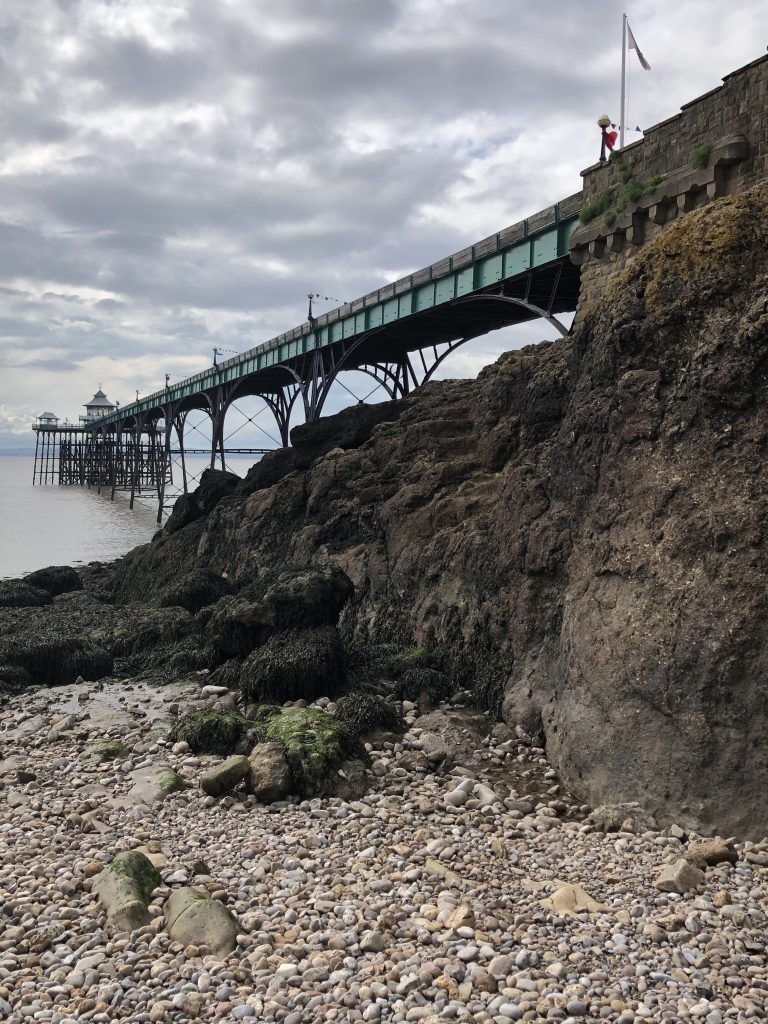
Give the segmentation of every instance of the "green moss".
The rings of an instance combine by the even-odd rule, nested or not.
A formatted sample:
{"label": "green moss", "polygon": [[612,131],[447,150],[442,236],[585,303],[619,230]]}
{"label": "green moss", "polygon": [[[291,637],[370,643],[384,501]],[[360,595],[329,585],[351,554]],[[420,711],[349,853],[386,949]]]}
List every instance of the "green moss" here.
{"label": "green moss", "polygon": [[144,902],[148,902],[153,890],[162,884],[161,876],[152,863],[142,854],[137,851],[127,851],[117,855],[105,870],[127,878],[132,881]]}
{"label": "green moss", "polygon": [[269,720],[265,728],[265,738],[281,744],[292,773],[296,792],[303,796],[320,795],[332,789],[333,775],[345,760],[357,758],[367,760],[365,750],[356,738],[351,735],[342,723],[336,721],[334,717],[322,711],[308,708],[288,708]]}
{"label": "green moss", "polygon": [[169,770],[161,775],[158,780],[161,791],[167,794],[180,791],[186,789],[186,784],[184,780],[178,773]]}
{"label": "green moss", "polygon": [[115,739],[99,741],[87,749],[86,755],[97,759],[101,761],[112,760],[118,758],[128,756],[128,749],[122,741]]}
{"label": "green moss", "polygon": [[651,195],[664,179],[662,175],[653,175],[646,184],[639,180],[633,174],[634,162],[626,163],[621,152],[616,151],[610,154],[609,162],[615,169],[621,186],[614,205],[613,200],[613,191],[609,189],[600,194],[593,202],[585,205],[580,213],[580,222],[584,225],[604,213],[604,223],[607,228],[612,228],[616,221],[617,215],[644,196]]}
{"label": "green moss", "polygon": [[708,144],[704,144],[695,149],[691,155],[691,165],[694,169],[702,170],[708,166],[711,153],[711,146]]}
{"label": "green moss", "polygon": [[232,753],[237,744],[253,726],[252,722],[243,715],[232,712],[228,713],[209,711],[202,711],[181,716],[170,729],[168,738],[171,743],[182,741],[188,742],[191,752],[198,754],[216,754],[224,756]]}
{"label": "green moss", "polygon": [[398,709],[391,703],[380,696],[371,693],[351,692],[338,700],[335,717],[336,721],[344,726],[352,735],[360,737],[370,733],[377,729],[403,731],[404,721]]}

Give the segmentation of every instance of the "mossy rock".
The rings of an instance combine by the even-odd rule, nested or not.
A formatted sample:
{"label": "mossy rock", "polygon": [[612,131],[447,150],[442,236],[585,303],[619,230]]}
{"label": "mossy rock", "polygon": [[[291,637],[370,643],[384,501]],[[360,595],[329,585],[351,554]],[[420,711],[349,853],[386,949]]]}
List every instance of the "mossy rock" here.
{"label": "mossy rock", "polygon": [[128,749],[123,742],[117,739],[107,739],[98,742],[89,747],[85,752],[86,756],[102,762],[105,761],[128,756]]}
{"label": "mossy rock", "polygon": [[163,794],[170,794],[181,791],[187,788],[187,784],[183,778],[179,774],[172,770],[168,770],[160,775],[158,780],[159,788]]}
{"label": "mossy rock", "polygon": [[271,637],[265,645],[252,653],[243,664],[240,674],[240,688],[246,700],[255,703],[274,701],[284,702],[301,699],[312,700],[320,696],[333,696],[343,683],[344,673],[342,644],[336,627],[329,626],[316,629],[284,632]]}
{"label": "mossy rock", "polygon": [[200,711],[187,714],[178,718],[169,731],[168,740],[172,743],[183,741],[188,743],[191,751],[196,754],[214,754],[224,756],[231,754],[241,739],[245,738],[249,731],[256,731],[256,725],[243,715],[233,712]]}
{"label": "mossy rock", "polygon": [[65,593],[81,590],[83,585],[82,580],[77,570],[70,566],[50,566],[30,573],[24,578],[24,582],[30,586],[42,589],[52,596],[56,596]]}
{"label": "mossy rock", "polygon": [[295,792],[304,797],[328,795],[335,793],[339,780],[338,771],[347,760],[355,760],[367,763],[368,758],[363,746],[345,727],[332,716],[320,710],[309,708],[287,708],[268,719],[265,728],[265,739],[280,743],[291,770]]}
{"label": "mossy rock", "polygon": [[405,724],[399,709],[384,698],[376,694],[359,692],[352,692],[340,698],[337,702],[335,718],[341,724],[353,735],[358,737],[366,735],[376,730],[403,731]]}
{"label": "mossy rock", "polygon": [[39,587],[32,586],[24,581],[16,580],[0,581],[0,608],[13,608],[40,607],[51,603],[51,594]]}
{"label": "mossy rock", "polygon": [[137,895],[146,902],[149,900],[154,889],[162,885],[162,878],[157,870],[147,857],[137,851],[132,850],[119,853],[104,870],[99,878],[111,875],[116,877],[129,879]]}

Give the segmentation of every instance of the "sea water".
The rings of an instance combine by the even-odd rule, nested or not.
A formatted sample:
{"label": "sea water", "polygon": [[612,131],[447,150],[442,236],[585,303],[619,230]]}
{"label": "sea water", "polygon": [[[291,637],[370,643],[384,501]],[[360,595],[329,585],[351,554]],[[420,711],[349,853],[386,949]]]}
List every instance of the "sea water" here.
{"label": "sea water", "polygon": [[[50,565],[76,565],[96,561],[109,561],[150,540],[157,529],[157,497],[151,493],[139,495],[131,511],[127,494],[119,493],[111,502],[108,489],[99,494],[95,488],[75,486],[41,485],[32,483],[34,460],[32,456],[0,455],[0,578],[14,577]],[[203,459],[189,459],[188,466],[191,476],[196,477],[207,464]],[[243,477],[251,461],[239,460],[227,467]]]}

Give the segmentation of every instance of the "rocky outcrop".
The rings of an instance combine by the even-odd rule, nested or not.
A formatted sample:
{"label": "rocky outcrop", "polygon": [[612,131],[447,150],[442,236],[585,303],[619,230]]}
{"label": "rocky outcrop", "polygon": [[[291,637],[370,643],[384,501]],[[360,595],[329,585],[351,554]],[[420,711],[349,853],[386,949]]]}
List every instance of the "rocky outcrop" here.
{"label": "rocky outcrop", "polygon": [[474,381],[430,384],[415,398],[388,407],[386,417],[348,446],[324,424],[297,432],[295,450],[268,458],[195,529],[194,562],[233,574],[244,561],[264,567],[322,565],[341,567],[356,587],[342,620],[348,632],[375,640],[399,638],[440,650],[455,682],[471,685],[482,702],[531,735],[542,734],[553,761],[570,786],[591,804],[638,802],[661,820],[752,835],[764,832],[766,631],[765,474],[763,451],[768,425],[763,395],[766,382],[768,201],[764,189],[721,201],[681,218],[639,254],[599,308],[587,311],[572,339],[507,354]]}
{"label": "rocky outcrop", "polygon": [[[638,254],[599,305],[585,309],[571,338],[506,354],[472,381],[430,383],[412,398],[370,409],[358,408],[293,431],[293,448],[268,455],[240,482],[212,475],[153,542],[123,558],[97,592],[132,609],[104,608],[105,627],[87,640],[133,670],[161,662],[168,673],[213,668],[211,682],[267,694],[266,654],[339,622],[345,658],[332,657],[321,689],[344,672],[347,687],[361,665],[373,687],[395,682],[394,695],[426,702],[435,688],[471,689],[475,699],[531,741],[542,742],[564,783],[590,806],[636,804],[660,823],[697,831],[759,838],[768,830],[765,679],[768,674],[768,577],[765,444],[768,437],[768,193],[764,187],[681,216]],[[156,607],[180,580],[203,568],[226,579],[234,591],[195,611]],[[287,735],[264,737],[282,743],[299,794],[325,792],[326,764],[305,774],[291,745],[304,748],[312,730],[288,718],[280,723]],[[40,657],[19,657],[20,643],[5,628],[0,636],[0,664],[40,682]],[[1,609],[2,623],[54,622],[59,598],[50,607]],[[412,665],[382,673],[372,651],[396,652],[407,648],[420,651]],[[334,742],[328,764],[338,765],[349,754]]]}

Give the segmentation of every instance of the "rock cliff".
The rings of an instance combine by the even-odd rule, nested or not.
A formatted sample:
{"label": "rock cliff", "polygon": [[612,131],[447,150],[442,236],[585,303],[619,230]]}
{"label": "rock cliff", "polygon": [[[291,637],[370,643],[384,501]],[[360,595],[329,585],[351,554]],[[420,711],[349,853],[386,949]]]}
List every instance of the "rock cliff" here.
{"label": "rock cliff", "polygon": [[472,685],[481,704],[546,741],[549,757],[572,790],[591,804],[637,801],[663,821],[750,838],[768,831],[768,683],[766,516],[768,415],[768,189],[718,201],[679,220],[637,256],[598,306],[584,311],[571,338],[506,354],[474,381],[433,382],[409,400],[347,412],[293,432],[293,448],[266,456],[234,491],[229,480],[212,508],[186,501],[162,536],[121,562],[114,598],[160,603],[181,574],[207,567],[225,575],[235,592],[266,571],[311,565],[340,567],[355,586],[342,615],[343,632],[359,643],[397,640],[434,649],[457,681]]}

